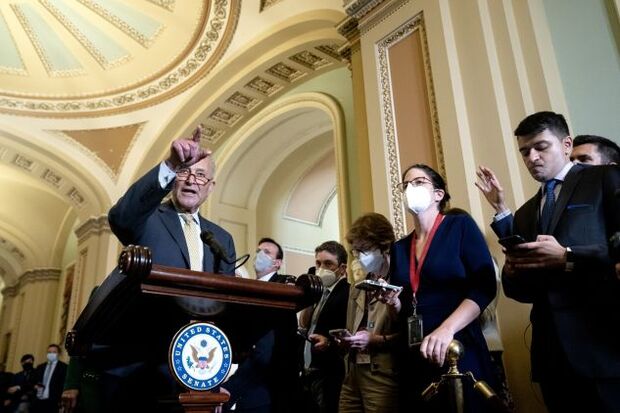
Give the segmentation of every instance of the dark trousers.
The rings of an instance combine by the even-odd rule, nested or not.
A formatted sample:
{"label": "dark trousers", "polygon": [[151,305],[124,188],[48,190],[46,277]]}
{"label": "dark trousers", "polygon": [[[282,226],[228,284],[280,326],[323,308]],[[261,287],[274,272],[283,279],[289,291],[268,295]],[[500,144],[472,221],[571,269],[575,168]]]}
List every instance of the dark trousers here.
{"label": "dark trousers", "polygon": [[304,389],[304,403],[306,412],[327,413],[337,413],[339,403],[340,391],[343,379],[343,374],[337,371],[325,371],[319,369],[307,371],[304,375],[303,383]]}
{"label": "dark trousers", "polygon": [[620,379],[592,379],[581,376],[574,372],[567,374],[558,374],[553,377],[539,380],[544,401],[549,413],[563,413],[571,411],[580,412],[613,413],[620,413]]}
{"label": "dark trousers", "polygon": [[59,400],[53,400],[47,399],[45,400],[35,399],[31,406],[31,413],[59,413]]}

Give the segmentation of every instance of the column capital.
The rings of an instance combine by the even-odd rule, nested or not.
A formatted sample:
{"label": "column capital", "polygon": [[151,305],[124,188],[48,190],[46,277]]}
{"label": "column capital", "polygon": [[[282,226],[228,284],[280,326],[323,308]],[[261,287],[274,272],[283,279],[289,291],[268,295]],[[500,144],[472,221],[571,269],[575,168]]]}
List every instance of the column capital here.
{"label": "column capital", "polygon": [[365,16],[382,3],[387,0],[349,0],[345,1],[344,8],[347,15],[352,17],[358,20]]}
{"label": "column capital", "polygon": [[59,281],[61,274],[61,270],[57,268],[39,268],[26,271],[19,277],[17,282],[14,285],[4,288],[1,293],[6,297],[15,297],[24,286],[30,283],[48,281]]}
{"label": "column capital", "polygon": [[75,233],[78,239],[78,244],[80,244],[93,235],[99,235],[105,232],[111,232],[111,231],[107,217],[107,215],[102,215],[98,217],[92,217],[83,222],[77,229],[76,227]]}

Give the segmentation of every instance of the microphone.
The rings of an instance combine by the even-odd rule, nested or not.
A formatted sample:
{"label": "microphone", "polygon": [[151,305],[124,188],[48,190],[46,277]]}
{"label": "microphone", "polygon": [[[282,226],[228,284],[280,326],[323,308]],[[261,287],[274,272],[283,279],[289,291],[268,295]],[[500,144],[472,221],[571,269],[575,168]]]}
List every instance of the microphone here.
{"label": "microphone", "polygon": [[201,240],[207,245],[208,245],[215,258],[224,262],[230,265],[233,265],[240,261],[242,262],[239,265],[235,266],[235,269],[246,263],[245,262],[249,259],[250,255],[246,254],[233,261],[228,260],[227,255],[224,249],[221,245],[215,238],[213,233],[208,230],[204,230],[200,235]]}

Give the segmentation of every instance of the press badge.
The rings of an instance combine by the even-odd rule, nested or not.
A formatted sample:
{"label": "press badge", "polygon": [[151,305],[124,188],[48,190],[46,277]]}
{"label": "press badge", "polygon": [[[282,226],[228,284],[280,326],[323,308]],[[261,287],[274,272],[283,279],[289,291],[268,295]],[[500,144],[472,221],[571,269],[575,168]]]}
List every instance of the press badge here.
{"label": "press badge", "polygon": [[423,337],[423,321],[421,315],[415,314],[408,318],[408,344],[410,348],[421,344]]}

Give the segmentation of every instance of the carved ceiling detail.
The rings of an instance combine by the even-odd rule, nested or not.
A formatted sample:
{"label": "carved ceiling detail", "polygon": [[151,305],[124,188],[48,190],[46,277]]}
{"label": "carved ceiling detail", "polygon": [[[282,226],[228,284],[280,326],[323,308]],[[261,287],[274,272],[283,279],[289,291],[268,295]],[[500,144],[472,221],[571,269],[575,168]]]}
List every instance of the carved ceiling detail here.
{"label": "carved ceiling detail", "polygon": [[260,12],[262,12],[268,8],[284,0],[261,0],[260,7]]}
{"label": "carved ceiling detail", "polygon": [[[196,0],[191,3],[197,8],[194,26],[189,26],[181,52],[167,57],[160,71],[152,72],[152,66],[145,67],[120,44],[94,25],[86,23],[99,19],[115,26],[126,35],[129,43],[136,41],[145,48],[152,48],[151,54],[144,54],[146,60],[150,59],[162,48],[168,47],[171,35],[165,33],[169,28],[164,22],[175,18],[188,19],[187,10],[174,7],[175,1],[150,0],[161,8],[161,13],[155,17],[130,2],[98,0],[78,0],[78,5],[50,0],[40,0],[40,3],[10,3],[14,18],[27,33],[50,77],[81,75],[82,90],[79,83],[72,83],[73,92],[67,92],[60,82],[51,78],[49,90],[29,90],[26,82],[7,82],[3,80],[0,84],[9,85],[18,84],[19,88],[10,91],[0,87],[0,112],[24,114],[34,116],[71,117],[123,113],[159,103],[184,91],[212,70],[227,48],[235,30],[240,10],[240,0]],[[81,62],[84,53],[70,48],[63,40],[66,31],[102,68],[101,72],[84,73],[86,65]],[[12,68],[1,63],[0,75],[7,76],[29,69],[18,67],[21,56],[18,45],[12,44],[11,55]],[[115,72],[109,68],[136,73],[144,73],[143,77],[128,78],[125,84],[111,82]],[[15,22],[4,23],[1,18],[0,24],[9,30],[17,30]],[[119,84],[114,90],[104,89],[108,84]],[[37,79],[44,89],[46,84],[42,79]],[[137,65],[135,72],[131,66],[125,64]]]}
{"label": "carved ceiling detail", "polygon": [[326,44],[307,48],[283,59],[261,70],[248,82],[219,102],[215,102],[215,109],[202,120],[205,126],[202,136],[208,143],[212,145],[233,131],[233,127],[240,125],[247,118],[249,113],[269,103],[277,96],[285,92],[295,85],[300,79],[316,75],[323,71],[345,65],[337,51],[340,46],[335,44]]}
{"label": "carved ceiling detail", "polygon": [[9,241],[6,239],[2,237],[0,237],[0,248],[10,253],[15,259],[21,263],[25,262],[25,256],[23,252],[17,247]]}
{"label": "carved ceiling detail", "polygon": [[5,147],[0,147],[0,162],[29,174],[33,178],[41,181],[55,190],[60,196],[79,209],[84,207],[87,203],[84,196],[75,186],[71,181],[49,166],[28,157],[12,149]]}

